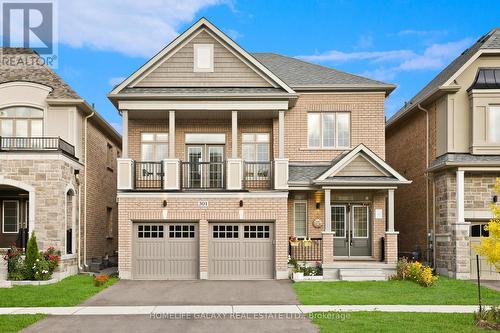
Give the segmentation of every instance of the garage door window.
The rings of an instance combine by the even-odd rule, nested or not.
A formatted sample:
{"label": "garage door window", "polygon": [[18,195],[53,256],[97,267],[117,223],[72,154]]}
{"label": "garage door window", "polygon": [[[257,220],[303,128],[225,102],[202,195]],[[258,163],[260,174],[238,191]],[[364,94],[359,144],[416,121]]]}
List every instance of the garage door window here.
{"label": "garage door window", "polygon": [[471,228],[471,237],[489,237],[489,231],[485,229],[486,224],[479,224],[475,225],[472,225]]}
{"label": "garage door window", "polygon": [[169,228],[169,237],[172,238],[195,238],[195,226],[193,225],[170,225]]}
{"label": "garage door window", "polygon": [[253,226],[245,226],[244,229],[244,238],[270,238],[270,235],[269,230],[270,230],[269,226],[255,226],[251,225]]}
{"label": "garage door window", "polygon": [[213,238],[238,238],[238,229],[239,229],[238,225],[214,225],[213,228]]}
{"label": "garage door window", "polygon": [[138,238],[163,238],[164,236],[164,232],[163,225],[139,225],[138,228]]}

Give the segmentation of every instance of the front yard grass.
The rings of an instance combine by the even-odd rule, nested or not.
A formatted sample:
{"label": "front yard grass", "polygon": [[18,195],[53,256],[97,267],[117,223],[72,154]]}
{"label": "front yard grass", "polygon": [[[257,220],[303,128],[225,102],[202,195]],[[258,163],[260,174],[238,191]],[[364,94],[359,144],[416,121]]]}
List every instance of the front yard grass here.
{"label": "front yard grass", "polygon": [[340,314],[346,317],[342,320],[337,318],[338,313],[315,313],[311,314],[312,322],[319,326],[321,333],[325,333],[350,332],[354,333],[371,332],[416,332],[420,333],[449,332],[485,332],[474,325],[474,319],[472,314],[438,313],[398,313],[376,312],[344,312]]}
{"label": "front yard grass", "polygon": [[12,333],[17,332],[29,326],[37,321],[48,316],[43,314],[39,314],[31,315],[24,314],[22,315],[0,315],[0,332],[5,333]]}
{"label": "front yard grass", "polygon": [[92,282],[93,277],[89,275],[74,275],[64,279],[57,283],[49,285],[35,286],[15,286],[11,288],[0,289],[0,307],[47,307],[70,306],[74,306],[80,303],[116,282],[117,278],[113,277],[105,284],[99,287],[95,287]]}
{"label": "front yard grass", "polygon": [[[293,286],[300,302],[304,304],[333,305],[381,305],[385,304],[432,305],[472,305],[477,304],[477,287],[473,282],[440,277],[433,287],[423,287],[411,281],[372,281],[354,282],[346,281],[324,282],[295,282]],[[500,305],[500,292],[484,287],[481,290],[483,304]]]}

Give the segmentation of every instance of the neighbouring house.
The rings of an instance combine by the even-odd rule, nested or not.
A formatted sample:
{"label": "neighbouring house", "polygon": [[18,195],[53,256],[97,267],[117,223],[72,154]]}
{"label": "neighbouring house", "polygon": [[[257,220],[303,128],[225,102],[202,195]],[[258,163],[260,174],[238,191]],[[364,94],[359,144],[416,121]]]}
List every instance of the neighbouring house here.
{"label": "neighbouring house", "polygon": [[[394,189],[409,182],[385,162],[384,102],[394,86],[277,54],[247,52],[203,17],[111,91],[109,97],[123,117],[123,155],[118,160],[119,272],[122,279],[280,279],[289,278],[288,255],[300,261],[322,262],[325,277],[332,279],[384,279],[394,271],[397,259],[397,232],[394,228]],[[290,238],[312,240],[291,246]]]}
{"label": "neighbouring house", "polygon": [[[483,228],[493,216],[488,207],[499,200],[493,190],[496,177],[500,177],[500,28],[486,34],[454,60],[386,122],[387,161],[401,174],[413,180],[412,185],[397,189],[395,219],[396,228],[400,231],[400,254],[417,256],[433,264],[438,273],[461,279],[475,278],[477,274],[474,245],[479,243],[481,236],[488,237],[488,232]],[[481,258],[481,276],[486,279],[500,279],[500,275]]]}
{"label": "neighbouring house", "polygon": [[100,262],[106,255],[115,259],[118,244],[117,233],[116,175],[117,169],[116,161],[121,153],[121,136],[87,103],[51,69],[43,64],[38,55],[32,49],[20,48],[0,48],[0,56],[4,59],[0,73],[0,215],[1,219],[0,248],[4,249],[15,243],[19,247],[24,248],[30,233],[35,232],[40,250],[45,250],[51,246],[62,253],[60,271],[62,275],[74,274],[93,262]]}

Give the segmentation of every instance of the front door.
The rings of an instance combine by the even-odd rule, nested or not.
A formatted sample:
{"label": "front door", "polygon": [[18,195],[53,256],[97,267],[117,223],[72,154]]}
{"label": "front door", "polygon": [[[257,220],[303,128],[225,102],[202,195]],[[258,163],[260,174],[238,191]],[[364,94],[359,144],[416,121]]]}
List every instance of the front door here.
{"label": "front door", "polygon": [[196,145],[196,146],[187,146],[187,159],[188,163],[187,178],[189,188],[223,188],[224,184],[224,147],[220,145]]}
{"label": "front door", "polygon": [[331,211],[332,231],[335,231],[334,246],[334,256],[339,257],[346,257],[367,256],[371,256],[371,241],[369,223],[369,207],[365,205],[355,204],[344,204],[340,205],[331,205]]}

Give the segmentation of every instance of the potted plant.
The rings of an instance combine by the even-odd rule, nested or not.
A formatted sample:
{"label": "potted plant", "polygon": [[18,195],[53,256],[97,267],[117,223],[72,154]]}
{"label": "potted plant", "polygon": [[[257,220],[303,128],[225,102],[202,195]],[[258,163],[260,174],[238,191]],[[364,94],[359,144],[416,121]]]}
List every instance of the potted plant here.
{"label": "potted plant", "polygon": [[304,273],[301,266],[299,266],[293,269],[292,277],[294,281],[300,280],[304,280]]}
{"label": "potted plant", "polygon": [[295,236],[291,236],[289,239],[290,245],[293,247],[297,247],[300,243],[300,242]]}
{"label": "potted plant", "polygon": [[309,238],[307,238],[302,241],[304,247],[310,247],[312,244],[312,240]]}

